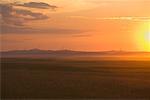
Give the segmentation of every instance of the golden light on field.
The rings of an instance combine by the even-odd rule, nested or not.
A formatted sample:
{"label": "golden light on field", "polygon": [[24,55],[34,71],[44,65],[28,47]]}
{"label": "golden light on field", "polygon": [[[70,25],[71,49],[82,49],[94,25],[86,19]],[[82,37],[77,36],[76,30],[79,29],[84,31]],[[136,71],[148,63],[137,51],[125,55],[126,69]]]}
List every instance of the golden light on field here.
{"label": "golden light on field", "polygon": [[148,23],[143,23],[143,25],[141,25],[137,28],[135,33],[136,41],[135,40],[138,49],[140,50],[149,51],[150,51],[150,29],[149,25],[150,27],[150,22],[146,22]]}

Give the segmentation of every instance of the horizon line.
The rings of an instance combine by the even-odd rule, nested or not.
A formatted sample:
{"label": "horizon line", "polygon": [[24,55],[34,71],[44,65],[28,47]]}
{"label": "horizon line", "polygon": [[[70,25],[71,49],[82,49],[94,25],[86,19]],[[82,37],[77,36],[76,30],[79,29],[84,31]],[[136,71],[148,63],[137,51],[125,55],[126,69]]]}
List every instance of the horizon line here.
{"label": "horizon line", "polygon": [[80,50],[66,49],[41,49],[37,48],[34,48],[30,49],[17,49],[5,50],[1,50],[0,48],[0,52],[4,52],[17,51],[26,51],[35,50],[48,51],[68,51],[81,52],[145,52],[150,53],[150,51],[146,51],[136,50],[120,50],[122,49],[118,50],[94,50],[96,51],[90,50]]}

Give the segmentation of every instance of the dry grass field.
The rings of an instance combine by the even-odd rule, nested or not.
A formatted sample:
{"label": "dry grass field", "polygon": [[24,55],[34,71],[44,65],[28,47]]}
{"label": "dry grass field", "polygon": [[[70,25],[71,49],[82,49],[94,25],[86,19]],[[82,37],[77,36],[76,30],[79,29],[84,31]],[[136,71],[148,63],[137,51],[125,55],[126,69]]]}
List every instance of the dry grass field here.
{"label": "dry grass field", "polygon": [[68,60],[70,59],[39,59],[17,58],[4,58],[0,60],[2,60],[1,67],[2,99],[11,99],[9,98],[18,99],[30,99],[34,98],[43,99],[69,99],[96,98],[111,99],[115,98],[126,99],[150,99],[150,61],[140,61],[114,60],[116,61],[108,60],[89,60],[83,59],[85,60],[74,59]]}

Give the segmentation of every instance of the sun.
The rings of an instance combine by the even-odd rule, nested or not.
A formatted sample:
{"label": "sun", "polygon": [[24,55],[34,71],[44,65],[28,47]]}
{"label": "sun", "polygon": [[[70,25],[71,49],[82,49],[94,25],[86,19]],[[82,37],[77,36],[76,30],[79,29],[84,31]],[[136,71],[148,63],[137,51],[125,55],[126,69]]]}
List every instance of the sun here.
{"label": "sun", "polygon": [[137,28],[136,27],[135,35],[136,36],[134,36],[136,40],[135,43],[138,50],[142,51],[146,51],[150,52],[150,27],[149,29],[150,23],[144,23],[142,24]]}
{"label": "sun", "polygon": [[147,36],[148,40],[149,43],[150,41],[150,33],[149,31],[147,35],[149,36]]}
{"label": "sun", "polygon": [[148,31],[146,35],[146,40],[148,49],[150,52],[150,31]]}

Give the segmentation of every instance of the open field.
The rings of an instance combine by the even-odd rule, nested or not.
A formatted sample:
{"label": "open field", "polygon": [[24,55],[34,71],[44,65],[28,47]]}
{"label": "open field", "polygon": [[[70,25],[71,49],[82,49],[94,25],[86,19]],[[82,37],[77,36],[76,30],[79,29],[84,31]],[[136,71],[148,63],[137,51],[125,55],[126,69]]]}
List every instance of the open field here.
{"label": "open field", "polygon": [[129,99],[127,98],[137,99],[135,98],[144,99],[150,99],[150,61],[138,61],[130,60],[132,61],[122,60],[114,60],[116,61],[108,60],[94,60],[64,59],[39,59],[17,58],[2,58],[1,68],[2,98],[22,98],[26,99],[31,98],[45,98],[43,99],[52,98],[65,98],[63,99],[71,98],[69,99],[76,98],[115,98],[124,98]]}

